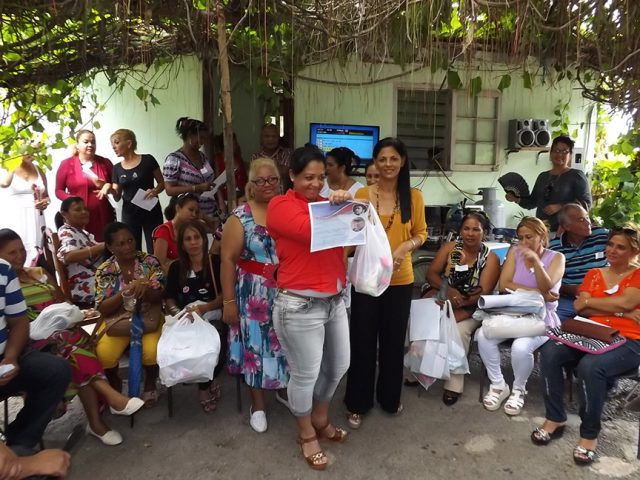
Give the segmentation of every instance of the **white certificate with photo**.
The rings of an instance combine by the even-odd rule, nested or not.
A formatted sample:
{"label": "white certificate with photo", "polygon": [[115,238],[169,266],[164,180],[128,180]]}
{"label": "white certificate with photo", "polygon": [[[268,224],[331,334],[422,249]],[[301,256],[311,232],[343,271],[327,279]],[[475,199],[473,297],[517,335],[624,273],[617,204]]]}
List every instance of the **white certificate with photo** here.
{"label": "white certificate with photo", "polygon": [[350,201],[335,205],[327,201],[309,203],[309,210],[311,222],[311,242],[310,251],[313,252],[337,247],[361,245],[366,242],[366,218],[369,206],[365,203]]}

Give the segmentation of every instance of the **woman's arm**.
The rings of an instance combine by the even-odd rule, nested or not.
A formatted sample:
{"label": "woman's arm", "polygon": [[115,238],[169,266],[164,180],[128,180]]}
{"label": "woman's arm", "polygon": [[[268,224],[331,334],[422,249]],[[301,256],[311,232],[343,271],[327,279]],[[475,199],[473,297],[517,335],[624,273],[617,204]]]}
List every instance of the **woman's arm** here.
{"label": "woman's arm", "polygon": [[240,221],[235,215],[231,215],[225,224],[222,238],[221,255],[221,280],[223,311],[223,321],[228,324],[236,324],[239,320],[237,303],[235,297],[235,290],[237,279],[236,266],[242,252],[244,245],[244,230]]}
{"label": "woman's arm", "polygon": [[64,200],[72,195],[66,191],[67,187],[67,179],[70,174],[69,161],[65,159],[61,164],[56,173],[56,182],[55,193],[58,199]]}
{"label": "woman's arm", "polygon": [[104,241],[88,247],[81,248],[65,253],[62,260],[65,265],[68,265],[72,263],[78,263],[88,259],[92,260],[97,257],[104,252]]}
{"label": "woman's arm", "polygon": [[499,260],[496,254],[491,251],[487,257],[487,261],[480,275],[479,284],[481,290],[477,293],[466,298],[462,297],[458,298],[459,307],[476,306],[481,295],[487,295],[493,293],[500,274],[500,267]]}
{"label": "woman's arm", "polygon": [[311,234],[310,219],[308,210],[304,211],[293,207],[285,196],[273,198],[269,203],[267,211],[267,230],[274,236],[280,236],[285,237],[303,244],[310,244],[311,240]]}
{"label": "woman's arm", "polygon": [[543,296],[552,291],[552,288],[559,282],[560,282],[564,273],[565,257],[561,254],[556,254],[548,268],[545,268],[540,258],[535,253],[531,251],[535,258],[534,263],[534,274],[536,278],[536,282],[539,289]]}
{"label": "woman's arm", "polygon": [[160,237],[153,238],[153,255],[158,258],[165,271],[168,271],[168,267],[171,262],[167,257],[168,247],[168,243],[165,239]]}
{"label": "woman's arm", "polygon": [[640,306],[640,288],[632,287],[627,287],[621,295],[598,298],[594,298],[584,292],[578,297],[574,303],[574,307],[578,313],[583,314],[586,309],[595,310],[605,315],[615,313],[631,311]]}
{"label": "woman's arm", "polygon": [[147,198],[157,197],[165,188],[165,182],[159,167],[153,171],[153,175],[156,181],[156,187],[153,188],[147,191],[146,199]]}
{"label": "woman's arm", "polygon": [[508,250],[505,261],[503,264],[498,283],[500,293],[507,293],[507,290],[515,290],[518,288],[524,287],[513,282],[513,277],[515,273],[516,255],[516,247],[514,246]]}
{"label": "woman's arm", "polygon": [[441,246],[432,262],[430,263],[426,273],[426,279],[433,289],[439,290],[443,284],[442,275],[447,264],[450,253],[455,245],[455,242],[448,242]]}
{"label": "woman's arm", "polygon": [[0,187],[5,188],[9,187],[11,184],[13,179],[14,173],[14,171],[6,171],[6,172],[3,176],[1,181],[0,179]]}

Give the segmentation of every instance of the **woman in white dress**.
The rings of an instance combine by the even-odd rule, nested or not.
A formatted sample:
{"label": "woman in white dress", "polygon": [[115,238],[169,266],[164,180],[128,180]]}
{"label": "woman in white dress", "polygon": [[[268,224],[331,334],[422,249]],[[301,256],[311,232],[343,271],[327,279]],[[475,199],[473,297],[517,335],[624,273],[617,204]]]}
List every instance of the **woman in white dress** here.
{"label": "woman in white dress", "polygon": [[326,177],[324,186],[320,193],[321,197],[328,198],[333,191],[340,190],[348,191],[354,197],[359,189],[364,187],[361,183],[354,180],[350,177],[352,166],[357,159],[357,157],[353,151],[345,147],[339,147],[328,152],[326,156]]}
{"label": "woman in white dress", "polygon": [[[45,225],[44,211],[50,202],[47,190],[47,183],[45,174],[41,169],[33,164],[34,153],[24,153],[21,162],[14,170],[6,172],[0,179],[0,187],[6,189],[6,199],[5,208],[2,215],[2,227],[14,230],[22,239],[27,255],[25,265],[30,265],[37,255],[37,248],[41,243],[42,229]],[[38,148],[38,144],[33,147]]]}

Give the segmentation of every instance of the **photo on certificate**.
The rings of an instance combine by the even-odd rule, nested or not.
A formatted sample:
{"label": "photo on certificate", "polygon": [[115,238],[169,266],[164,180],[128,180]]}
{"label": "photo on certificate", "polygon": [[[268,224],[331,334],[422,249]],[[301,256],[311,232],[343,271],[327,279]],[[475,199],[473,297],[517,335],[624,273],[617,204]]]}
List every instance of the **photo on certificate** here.
{"label": "photo on certificate", "polygon": [[327,201],[309,203],[309,208],[311,223],[311,244],[310,251],[313,252],[337,247],[363,245],[366,241],[366,224],[369,204],[352,201],[348,201],[341,204],[332,204]]}

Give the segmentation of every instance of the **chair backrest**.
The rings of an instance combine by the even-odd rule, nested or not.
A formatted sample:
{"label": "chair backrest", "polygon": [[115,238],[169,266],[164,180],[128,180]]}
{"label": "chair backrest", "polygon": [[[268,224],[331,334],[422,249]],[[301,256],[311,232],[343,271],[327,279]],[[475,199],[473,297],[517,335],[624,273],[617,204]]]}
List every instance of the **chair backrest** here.
{"label": "chair backrest", "polygon": [[57,233],[52,231],[50,228],[46,228],[44,232],[47,242],[47,251],[51,254],[57,277],[58,283],[66,299],[71,302],[71,290],[65,265],[57,258],[57,253],[60,247],[60,242]]}

